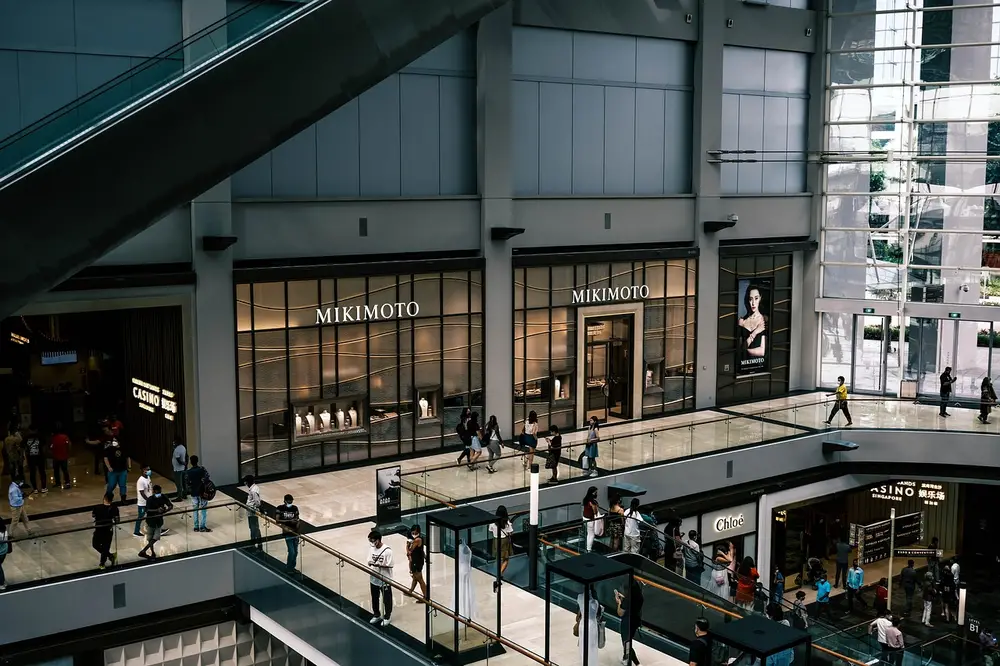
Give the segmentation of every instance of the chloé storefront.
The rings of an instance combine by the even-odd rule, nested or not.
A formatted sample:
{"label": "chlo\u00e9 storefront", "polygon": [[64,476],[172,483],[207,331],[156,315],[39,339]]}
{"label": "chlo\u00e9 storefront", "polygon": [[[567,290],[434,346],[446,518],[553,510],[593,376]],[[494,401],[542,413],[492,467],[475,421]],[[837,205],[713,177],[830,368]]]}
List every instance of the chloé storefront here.
{"label": "chlo\u00e9 storefront", "polygon": [[540,430],[554,424],[564,429],[579,428],[593,415],[603,423],[657,416],[694,407],[695,313],[697,250],[688,248],[563,254],[514,254],[514,405],[515,433],[531,411],[537,412]]}
{"label": "chlo\u00e9 storefront", "polygon": [[391,262],[278,269],[237,269],[236,276],[240,459],[241,473],[267,476],[368,459],[432,450],[456,444],[455,427],[462,407],[482,405],[483,366],[483,289],[480,259],[424,262]]}

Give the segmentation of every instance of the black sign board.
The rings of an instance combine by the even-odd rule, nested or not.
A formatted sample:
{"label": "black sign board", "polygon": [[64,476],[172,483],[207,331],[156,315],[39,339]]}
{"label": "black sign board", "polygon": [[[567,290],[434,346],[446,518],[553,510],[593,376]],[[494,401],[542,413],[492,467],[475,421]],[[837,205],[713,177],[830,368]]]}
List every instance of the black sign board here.
{"label": "black sign board", "polygon": [[943,550],[939,549],[913,547],[909,548],[895,548],[895,556],[900,557],[943,557]]}
{"label": "black sign board", "polygon": [[[869,525],[859,525],[857,529],[858,559],[861,564],[868,564],[889,558],[890,552],[890,521],[886,520]],[[922,539],[923,525],[923,512],[918,512],[897,517],[895,521],[895,545],[902,547],[917,543]]]}
{"label": "black sign board", "polygon": [[376,470],[377,516],[377,524],[384,525],[398,523],[401,519],[401,467],[397,466],[383,468]]}

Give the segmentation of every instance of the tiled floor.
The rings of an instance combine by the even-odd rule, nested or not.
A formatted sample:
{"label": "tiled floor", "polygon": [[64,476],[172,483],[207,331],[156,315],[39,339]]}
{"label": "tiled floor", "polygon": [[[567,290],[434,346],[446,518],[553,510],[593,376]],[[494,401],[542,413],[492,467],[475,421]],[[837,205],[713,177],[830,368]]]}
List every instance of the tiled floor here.
{"label": "tiled floor", "polygon": [[[544,651],[544,599],[512,585],[505,585],[502,592],[503,601],[502,636],[540,656]],[[324,551],[306,546],[302,551],[301,572],[366,610],[371,610],[369,579],[365,573],[348,564],[341,567]],[[576,638],[571,635],[575,614],[554,606],[551,615],[551,661],[560,664],[582,663]],[[355,561],[364,562],[368,555],[367,535],[372,526],[362,524],[327,532],[315,533],[313,537]],[[473,620],[493,631],[496,627],[496,597],[492,591],[492,577],[474,568],[472,575],[474,593]],[[426,606],[395,592],[392,625],[419,640],[424,641]],[[436,553],[432,558],[431,598],[448,608],[453,608],[454,560]],[[395,560],[392,578],[408,587],[410,582],[405,555],[405,538],[390,534],[383,542],[392,548]],[[609,629],[606,648],[599,652],[600,665],[620,664],[621,645],[619,636]],[[643,645],[637,645],[636,652],[641,663],[656,666],[678,664],[677,660]],[[489,659],[489,663],[528,664],[533,662],[510,649],[505,655]],[[439,614],[432,617],[432,635],[448,631],[453,627],[453,620]],[[275,557],[284,558],[284,546],[279,542],[273,542],[268,546]]]}

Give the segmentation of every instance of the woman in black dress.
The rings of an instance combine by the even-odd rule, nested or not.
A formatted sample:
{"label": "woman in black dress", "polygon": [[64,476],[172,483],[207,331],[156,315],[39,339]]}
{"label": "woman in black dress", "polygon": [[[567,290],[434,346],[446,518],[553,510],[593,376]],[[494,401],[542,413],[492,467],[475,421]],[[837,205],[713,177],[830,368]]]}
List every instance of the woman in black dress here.
{"label": "woman in black dress", "polygon": [[409,566],[409,571],[411,575],[411,585],[408,591],[413,594],[415,587],[419,585],[421,592],[421,599],[418,599],[418,603],[423,603],[427,596],[427,590],[426,583],[423,576],[423,571],[425,564],[425,556],[420,525],[414,524],[411,529],[410,534],[410,539],[407,541],[406,550]]}

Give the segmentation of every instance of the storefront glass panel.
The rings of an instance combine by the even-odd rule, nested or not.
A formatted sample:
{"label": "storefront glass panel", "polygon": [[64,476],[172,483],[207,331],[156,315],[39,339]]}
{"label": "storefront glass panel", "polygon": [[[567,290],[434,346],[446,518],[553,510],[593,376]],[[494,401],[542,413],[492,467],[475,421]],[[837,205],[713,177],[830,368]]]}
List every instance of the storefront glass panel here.
{"label": "storefront glass panel", "polygon": [[241,472],[265,476],[436,449],[458,443],[454,431],[462,407],[482,405],[482,279],[478,269],[446,272],[242,284],[236,285],[237,301]]}

